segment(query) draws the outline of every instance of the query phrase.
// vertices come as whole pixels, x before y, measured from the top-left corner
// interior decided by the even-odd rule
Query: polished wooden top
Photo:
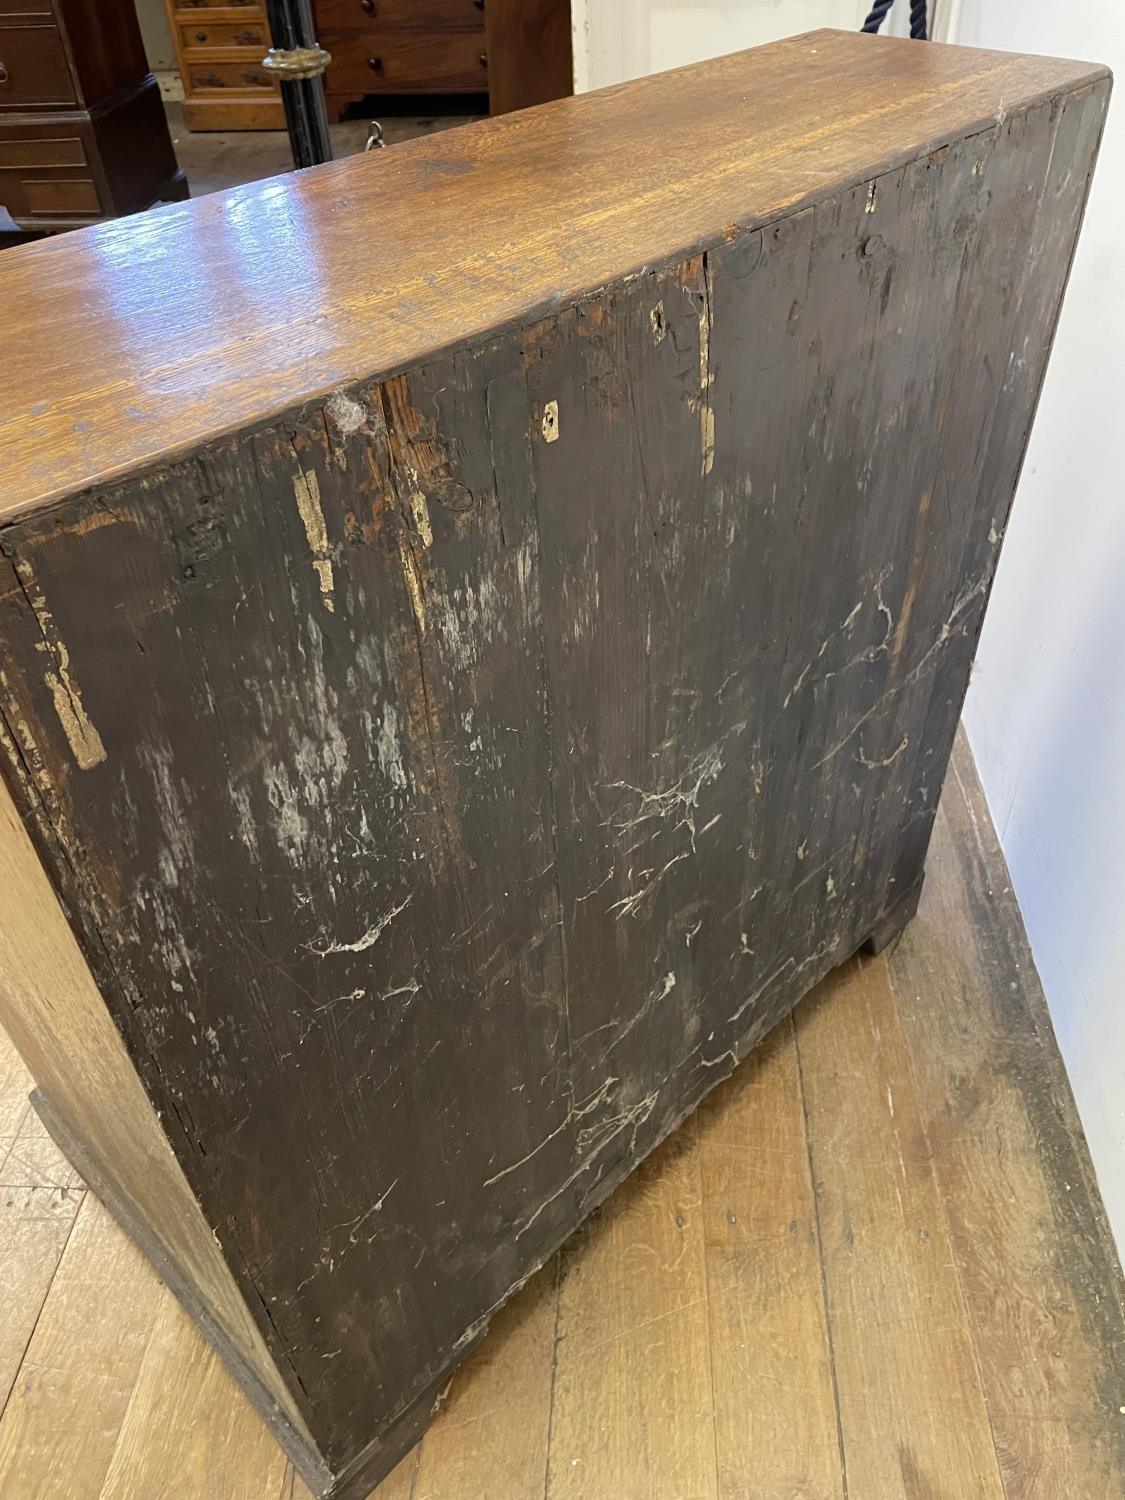
[[[161,461],[358,379],[392,373],[448,346],[550,310],[629,272],[717,242],[733,226],[757,225],[952,139],[986,128],[1037,100],[1106,76],[1093,65],[821,30],[709,62],[492,120],[15,249],[0,254],[3,357],[0,372],[0,522],[100,481]]]

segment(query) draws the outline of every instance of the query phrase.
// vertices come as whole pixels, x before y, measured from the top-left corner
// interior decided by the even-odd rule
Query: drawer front
[[[249,17],[241,21],[225,21],[212,22],[202,16],[196,20],[179,26],[181,45],[186,52],[196,49],[253,47],[259,56],[263,56],[270,45],[268,25],[264,19]]]
[[[78,135],[56,135],[48,136],[32,134],[14,135],[6,133],[0,136],[0,169],[31,169],[86,167],[88,160],[84,142]]]
[[[17,17],[44,17],[53,18],[51,0],[0,0],[0,18]]]
[[[0,115],[0,203],[20,224],[31,225],[40,220],[80,221],[97,218],[105,211],[99,200],[99,189],[93,179],[97,148],[89,125],[73,122],[6,121]]]
[[[177,0],[176,10],[178,20],[190,19],[195,12],[216,10],[229,11],[249,11],[259,16],[264,14],[260,0]]]
[[[37,220],[71,220],[96,219],[102,212],[97,187],[91,178],[63,171],[58,175],[47,175],[38,171],[0,167],[0,203],[19,224],[33,224]]]
[[[50,178],[34,179],[26,176],[22,183],[30,216],[64,218],[97,216],[100,211],[100,203],[96,186],[92,180],[76,178]]]
[[[0,108],[75,103],[76,96],[61,37],[53,25],[0,25]]]
[[[431,33],[452,30],[484,32],[483,4],[475,0],[317,0],[315,8],[318,35],[336,32],[366,30],[370,27],[395,30],[424,30]]]
[[[361,95],[367,92],[425,92],[484,91],[487,87],[487,67],[482,36],[472,32],[429,35],[423,33],[389,32],[383,35],[337,36],[325,32],[319,40],[334,57],[324,80],[329,93]]]
[[[188,57],[185,61],[188,91],[191,95],[238,91],[275,92],[279,86],[257,58],[249,58],[245,61],[213,60],[196,60]]]

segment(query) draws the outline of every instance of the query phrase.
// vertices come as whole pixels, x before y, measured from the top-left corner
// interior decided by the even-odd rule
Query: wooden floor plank
[[[30,1112],[28,1096],[33,1084],[30,1074],[8,1036],[0,1029],[0,1141],[12,1141],[19,1131],[26,1115]]]
[[[280,1495],[288,1461],[211,1348],[204,1342],[170,1293],[163,1289],[148,1343],[98,1500],[149,1500],[149,1496],[184,1500],[238,1500]]]
[[[932,845],[928,881],[919,915],[889,959],[897,1010],[910,1052],[915,1093],[922,1110],[967,1306],[1009,1500],[1051,1500],[1057,1496],[1120,1497],[1125,1462],[1125,1330],[1114,1251],[1097,1195],[1076,1112],[1003,864],[975,785],[961,745]]]
[[[0,1186],[0,1411],[4,1410],[83,1197],[82,1190],[35,1186]]]
[[[720,1500],[794,1500],[840,1500],[843,1494],[833,1377],[823,1301],[819,1247],[793,1030],[785,1021],[699,1109],[699,1126]]]
[[[552,1390],[559,1270],[555,1259],[509,1304],[496,1315],[488,1337],[463,1370],[456,1374],[438,1417],[423,1441],[411,1500],[542,1500],[546,1475],[546,1454]]]
[[[594,1496],[626,1500],[717,1500],[717,1480],[697,1124],[692,1119],[658,1149],[568,1243],[562,1261],[547,1500],[590,1500]]]
[[[940,1495],[943,1500],[1003,1500],[1002,1485],[967,1315],[952,1254],[883,958],[864,963],[853,959],[835,972],[797,1009],[796,1028],[821,1230],[829,1317],[834,1349],[848,1490],[854,1496],[901,1500]]]
[[[83,1181],[54,1142],[45,1132],[34,1109],[29,1106],[4,1162],[0,1166],[0,1187],[26,1187],[80,1189],[84,1187]]]
[[[79,1212],[0,1424],[0,1496],[65,1496],[67,1500],[96,1500],[100,1493],[164,1290],[142,1256],[92,1195],[87,1195]]]

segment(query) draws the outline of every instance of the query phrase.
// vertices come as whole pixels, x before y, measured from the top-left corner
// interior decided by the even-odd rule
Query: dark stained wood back
[[[1087,195],[1109,92],[1104,68],[819,32],[757,51],[242,190],[0,259],[8,358],[0,386],[0,738],[5,778],[119,1035],[265,1347],[252,1349],[310,1433],[308,1471],[332,1500],[358,1500],[416,1436],[443,1382],[498,1306],[834,963],[899,931],[917,902],[930,830]],[[69,1131],[95,1158],[111,1137],[89,1102]]]

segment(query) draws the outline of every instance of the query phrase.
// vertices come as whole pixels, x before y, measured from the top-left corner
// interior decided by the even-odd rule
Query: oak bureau
[[[320,1496],[361,1497],[417,1437],[443,1384],[503,1301],[834,963],[896,934],[915,908],[934,813],[1086,198],[1110,88],[1103,67],[820,31],[755,50],[6,252],[0,259],[6,338],[0,385],[0,738],[0,1018],[28,1059],[47,1126],[195,1315]]]

